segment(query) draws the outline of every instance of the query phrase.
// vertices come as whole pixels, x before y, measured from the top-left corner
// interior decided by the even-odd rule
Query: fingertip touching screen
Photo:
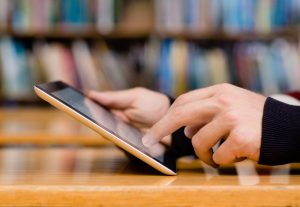
[[[150,157],[176,173],[176,167],[175,160],[170,150],[163,144],[159,143],[150,148],[145,147],[142,143],[142,139],[143,133],[138,129],[124,122],[115,116],[111,112],[111,111],[85,96],[82,92],[60,81],[55,82],[37,85],[36,87],[59,101],[70,108],[99,126],[100,127],[113,135],[117,138],[125,142],[131,146],[137,149],[144,154]]]

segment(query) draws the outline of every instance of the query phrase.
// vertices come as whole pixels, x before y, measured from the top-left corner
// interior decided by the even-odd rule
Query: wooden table
[[[79,139],[73,143],[71,139],[57,144],[50,140],[45,143],[39,142],[31,143],[35,140],[28,139],[29,143],[16,138],[11,144],[8,140],[2,143],[0,150],[0,206],[55,206],[59,207],[66,206],[241,206],[245,207],[250,206],[300,206],[300,165],[296,164],[273,167],[257,166],[248,160],[231,166],[224,166],[218,169],[213,169],[194,159],[187,157],[178,161],[178,176],[165,176],[140,163],[129,162],[122,151],[105,141],[86,144],[83,140],[81,145]],[[8,138],[5,129],[1,128],[0,137]],[[51,138],[51,132],[46,130],[44,136],[40,131],[41,136]],[[5,121],[5,111],[0,121],[0,127]],[[70,118],[64,117],[65,122],[72,122]],[[90,134],[90,139],[94,140],[96,135]],[[29,138],[23,134],[19,134],[23,138]],[[66,130],[65,132],[68,137],[72,137]],[[88,135],[83,132],[83,137]],[[45,121],[50,119],[44,117]],[[16,144],[16,140],[21,141]],[[49,112],[54,119],[53,114]]]
[[[28,144],[49,145],[53,144],[57,145],[70,144],[78,144],[88,146],[94,146],[101,145],[108,142],[98,135],[98,134],[62,112],[53,108],[2,108],[0,111],[0,145],[7,144]]]

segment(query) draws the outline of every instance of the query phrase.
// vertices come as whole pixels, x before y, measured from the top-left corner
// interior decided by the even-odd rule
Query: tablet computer
[[[92,129],[118,146],[146,163],[162,173],[168,175],[176,175],[176,161],[166,146],[160,143],[155,145],[150,148],[145,147],[142,143],[142,139],[143,133],[138,129],[122,121],[112,114],[108,109],[96,102],[90,99],[80,91],[60,81],[46,83],[33,86],[36,94],[41,98],[57,108],[65,112]]]

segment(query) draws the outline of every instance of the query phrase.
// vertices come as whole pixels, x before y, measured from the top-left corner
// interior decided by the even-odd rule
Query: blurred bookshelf
[[[300,10],[300,0],[137,0],[0,0],[0,145],[78,145],[101,146],[107,142],[97,134],[60,112],[49,107],[41,107],[49,105],[37,98],[33,91],[33,84],[56,80],[62,80],[84,91],[93,90],[119,90],[137,86],[141,86],[166,93],[175,97],[187,91],[219,83],[228,82],[266,95],[282,92],[300,90],[300,46],[299,42]]]
[[[6,106],[43,105],[32,92],[32,86],[37,83],[61,79],[82,90],[116,90],[139,86],[143,86],[169,94],[175,97],[189,90],[224,82],[229,82],[267,95],[282,92],[300,90],[300,85],[296,77],[300,77],[300,51],[299,46],[300,0],[242,0],[142,0],[138,1],[130,0],[1,0],[0,5],[0,37],[1,105]]]

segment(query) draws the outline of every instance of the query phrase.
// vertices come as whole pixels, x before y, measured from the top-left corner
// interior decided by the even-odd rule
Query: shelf
[[[157,32],[157,35],[162,38],[177,38],[193,40],[210,40],[231,41],[256,40],[271,40],[276,38],[280,38],[297,39],[299,36],[299,28],[283,28],[285,29],[280,29],[273,31],[270,33],[257,33],[253,32],[233,33],[227,33],[223,31],[218,31],[202,33],[194,32],[171,32],[163,31]]]
[[[4,30],[0,30],[0,36],[9,36],[17,38],[30,38],[37,39],[41,38],[66,39],[129,39],[146,39],[152,36],[155,36],[161,38],[175,38],[193,40],[210,40],[231,41],[254,40],[271,40],[275,38],[286,38],[297,39],[299,36],[299,28],[296,27],[290,28],[279,29],[271,32],[272,33],[259,33],[247,32],[235,34],[230,34],[223,31],[208,32],[204,33],[194,32],[179,32],[157,31],[153,30],[155,29],[145,28],[138,29],[135,27],[131,28],[121,27],[123,28],[118,28],[113,31],[109,33],[102,33],[97,30],[92,28],[72,29],[54,29],[50,31],[39,32],[31,31],[22,31]]]
[[[133,39],[146,38],[150,35],[150,30],[146,29],[116,29],[113,31],[109,33],[102,33],[95,29],[88,28],[84,28],[80,30],[78,29],[56,29],[48,31],[26,31],[0,30],[0,36],[9,36],[17,38],[32,38],[36,39],[41,38],[74,39],[80,39],[78,38],[87,39],[98,39],[105,38],[105,39],[109,38],[116,39],[114,38],[123,39],[121,38],[128,39]]]

